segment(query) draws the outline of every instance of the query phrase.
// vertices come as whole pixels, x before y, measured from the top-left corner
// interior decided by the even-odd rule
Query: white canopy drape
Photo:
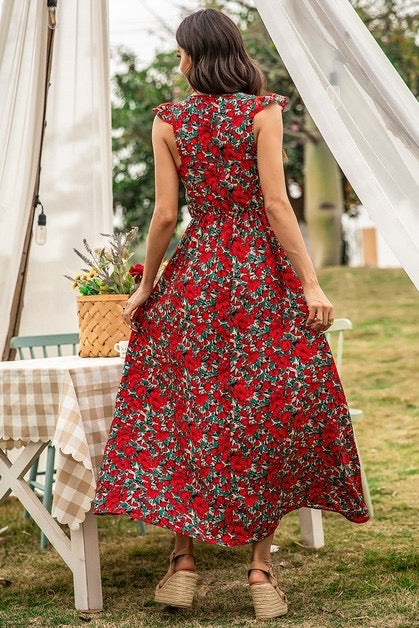
[[[415,285],[419,290],[419,106],[415,98],[381,49],[348,0],[277,0],[255,0],[256,6],[303,100],[323,137],[382,235]]]
[[[103,242],[98,233],[112,231],[112,169],[109,65],[108,0],[63,0],[58,2],[57,20],[42,163],[40,197],[47,215],[48,240],[44,247],[32,243],[20,335],[77,331],[75,295],[68,280],[63,275],[77,272],[81,262],[73,252],[73,247],[80,248],[83,236],[94,246]],[[0,253],[0,349],[4,344],[26,226],[32,200],[40,135],[46,52],[47,4],[45,0],[4,0],[0,26],[0,177],[0,231],[2,238]]]
[[[41,134],[41,119],[45,76],[46,38],[47,21],[45,2],[20,2],[6,1],[3,5],[0,27],[0,228],[2,243],[0,247],[0,347],[2,350],[9,323],[10,309],[15,288],[25,232],[31,206],[36,174],[36,163]]]

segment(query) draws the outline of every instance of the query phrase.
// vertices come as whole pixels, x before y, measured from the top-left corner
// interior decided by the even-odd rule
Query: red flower
[[[150,471],[154,466],[152,462],[150,453],[146,450],[143,450],[137,455],[136,460],[139,464],[142,469]]]
[[[208,506],[201,495],[197,495],[194,499],[192,503],[193,507],[196,511],[199,517],[204,517],[208,511]]]
[[[237,257],[241,262],[245,261],[248,255],[248,251],[245,245],[241,240],[235,239],[231,244],[231,251],[233,255],[237,256]]]
[[[145,267],[141,264],[135,264],[137,265],[132,265],[129,270],[129,274],[135,278],[141,278],[143,274],[144,268]]]
[[[229,161],[239,160],[241,159],[241,155],[240,150],[235,148],[234,146],[227,144],[223,147],[223,154],[225,159]]]
[[[243,419],[242,417],[242,422],[245,432],[246,436],[252,436],[258,431],[259,427],[259,425],[255,422],[251,423],[249,419],[244,417]]]
[[[161,394],[161,391],[157,389],[153,389],[148,397],[148,401],[154,411],[159,411],[165,404],[166,403],[164,398]]]
[[[200,254],[200,260],[204,263],[210,259],[213,255],[213,251],[209,250],[211,251],[202,251]]]
[[[245,502],[246,506],[253,507],[258,500],[259,499],[257,495],[246,495],[245,498]]]
[[[201,291],[199,287],[199,286],[194,285],[192,282],[188,282],[185,288],[184,295],[188,300],[193,301],[198,297]]]
[[[243,332],[247,331],[249,327],[254,321],[255,315],[254,313],[246,314],[245,311],[237,311],[232,318],[232,325],[239,328]]]
[[[136,452],[136,448],[135,447],[131,445],[127,445],[125,448],[124,453],[127,458],[132,458]]]
[[[204,150],[208,150],[209,144],[211,143],[212,137],[212,132],[210,128],[208,127],[204,127],[199,129],[198,136]]]
[[[120,504],[120,495],[117,493],[113,493],[109,492],[106,499],[106,508],[111,512],[114,508],[119,506]]]
[[[244,403],[253,396],[254,390],[253,386],[246,387],[242,381],[238,381],[234,386],[232,391],[233,397],[239,401],[240,403]]]
[[[280,342],[280,346],[282,350],[284,353],[290,350],[292,346],[292,344],[290,340],[288,339],[284,339]]]
[[[232,201],[240,204],[245,204],[247,203],[249,199],[249,195],[242,186],[236,186],[233,191],[232,194]]]

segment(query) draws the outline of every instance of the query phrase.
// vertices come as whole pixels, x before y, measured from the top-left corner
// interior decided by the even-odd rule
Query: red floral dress
[[[115,412],[98,477],[94,509],[95,514],[122,514],[211,543],[232,546],[260,540],[274,532],[284,514],[304,506],[338,512],[352,522],[363,523],[370,519],[362,491],[360,467],[346,398],[325,334],[305,326],[308,310],[299,278],[269,224],[264,207],[253,133],[253,117],[265,106],[276,101],[284,109],[288,98],[274,93],[262,96],[239,93],[222,95],[196,94],[178,103],[163,103],[152,110],[172,126],[182,163],[177,172],[184,185],[191,220],[147,301],[136,311],[140,330],[132,332],[116,402]]]

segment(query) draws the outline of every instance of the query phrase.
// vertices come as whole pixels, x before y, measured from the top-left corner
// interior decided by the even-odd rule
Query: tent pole
[[[42,151],[43,147],[46,124],[46,115],[48,91],[51,72],[52,58],[55,30],[56,25],[55,18],[55,11],[57,0],[47,0],[48,14],[47,45],[46,64],[42,124],[42,128],[39,149],[37,170],[31,208],[29,213],[25,236],[14,294],[10,312],[9,326],[3,351],[2,360],[14,360],[16,355],[16,350],[10,348],[10,341],[12,337],[17,335],[19,330],[21,319],[28,268],[28,263],[33,231],[33,225],[36,207],[36,199],[39,193]]]

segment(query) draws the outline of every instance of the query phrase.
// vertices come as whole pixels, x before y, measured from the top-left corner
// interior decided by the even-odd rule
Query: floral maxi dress
[[[232,546],[258,541],[273,533],[283,515],[302,506],[338,512],[352,522],[363,523],[370,519],[362,491],[359,461],[347,402],[325,333],[305,326],[308,310],[300,280],[268,222],[257,167],[257,155],[253,132],[253,117],[271,102],[285,108],[287,97],[272,93],[262,96],[238,93],[220,95],[194,94],[177,103],[163,103],[152,110],[172,127],[181,161],[177,174],[182,181],[191,218],[174,252],[146,302],[137,311],[138,331],[132,331],[116,402],[115,411],[98,476],[94,514],[121,514],[211,543]]]

